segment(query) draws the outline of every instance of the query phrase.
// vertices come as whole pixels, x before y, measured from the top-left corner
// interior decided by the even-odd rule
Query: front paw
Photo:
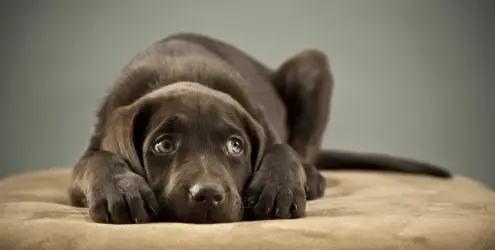
[[[246,217],[250,220],[279,219],[299,218],[305,216],[306,200],[306,196],[304,188],[304,175],[303,168],[292,149],[285,145],[279,145],[266,154],[259,170],[255,174],[246,192],[247,204]]]
[[[298,185],[290,184],[275,183],[268,179],[267,179],[249,187],[248,209],[247,213],[247,217],[252,220],[279,219],[299,218],[304,216],[305,212],[305,193],[303,187]]]
[[[324,194],[326,185],[326,181],[325,179],[314,166],[310,165],[306,165],[304,168],[306,175],[307,181],[306,179],[305,189],[307,200],[312,200],[321,198]]]
[[[101,179],[90,186],[90,191],[88,195],[87,201],[91,217],[93,221],[101,223],[119,224],[140,223],[147,223],[155,216],[158,209],[158,203],[153,192],[142,177],[130,172],[126,172],[106,179]]]

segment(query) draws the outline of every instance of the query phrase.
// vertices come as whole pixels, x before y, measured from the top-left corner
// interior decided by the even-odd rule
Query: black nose
[[[225,197],[225,191],[223,187],[219,184],[213,183],[204,183],[200,184],[196,184],[192,186],[189,190],[189,196],[192,201],[196,203],[201,203],[207,205],[212,205],[216,206],[220,204],[224,201]]]

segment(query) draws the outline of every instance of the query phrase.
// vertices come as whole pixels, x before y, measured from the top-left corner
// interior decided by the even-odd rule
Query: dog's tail
[[[323,170],[366,170],[379,171],[396,172],[412,174],[427,175],[444,178],[451,178],[452,174],[447,170],[433,164],[412,159],[403,158],[390,155],[374,153],[364,153],[340,150],[322,150],[320,153],[316,162],[316,168]]]

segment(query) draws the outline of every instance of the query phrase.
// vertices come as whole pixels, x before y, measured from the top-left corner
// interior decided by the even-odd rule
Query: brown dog
[[[322,197],[326,182],[314,166],[330,169],[368,169],[398,171],[448,177],[449,172],[428,164],[389,156],[330,151],[320,152],[320,144],[329,116],[333,82],[326,56],[317,50],[306,50],[290,58],[278,70],[273,71],[236,48],[215,39],[195,34],[176,34],[163,39],[135,56],[124,68],[99,111],[94,132],[87,149],[74,168],[70,193],[71,203],[76,206],[88,206],[93,221],[109,223],[145,223],[151,221],[173,221],[199,223],[234,222],[245,219],[298,218],[304,216],[306,201]]]

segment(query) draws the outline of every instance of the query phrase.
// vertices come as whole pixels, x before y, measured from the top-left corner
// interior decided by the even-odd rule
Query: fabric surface
[[[468,178],[457,176],[451,181],[422,176],[364,172],[325,172],[328,182],[325,198],[309,202],[307,208],[307,217],[293,220],[278,220],[207,225],[172,223],[158,223],[138,225],[109,225],[93,223],[89,219],[87,209],[67,206],[67,191],[70,169],[53,169],[13,176],[0,181],[0,249],[90,249],[94,250],[161,249],[336,249],[449,249],[495,249],[495,192],[479,183]]]

